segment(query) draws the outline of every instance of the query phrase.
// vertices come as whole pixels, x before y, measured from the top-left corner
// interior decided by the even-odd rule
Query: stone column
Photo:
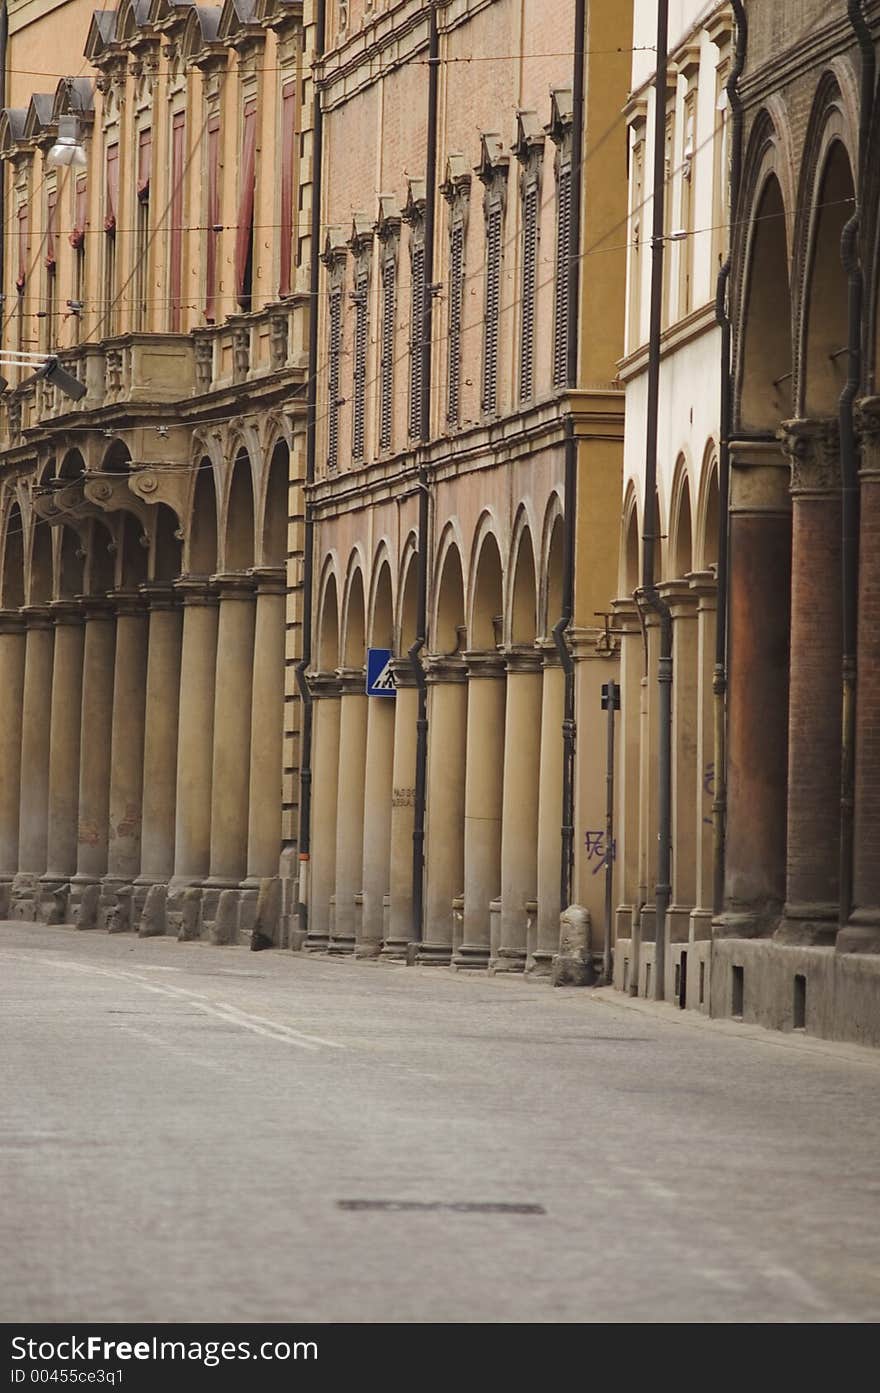
[[[247,870],[247,881],[257,890],[261,879],[278,876],[280,861],[284,707],[285,639],[285,575],[282,567],[257,569],[254,573],[257,584],[253,668]]]
[[[48,606],[25,607],[26,641],[23,697],[19,834],[19,881],[14,890],[15,896],[33,902],[36,891],[34,880],[45,872],[47,864],[50,728],[54,637],[51,612]]]
[[[413,866],[413,850],[418,692],[410,663],[407,659],[396,659],[393,666],[397,687],[393,716],[394,720],[390,833],[389,926],[381,956],[396,959],[404,959],[413,936],[412,912]]]
[[[559,951],[561,874],[561,839],[563,764],[564,674],[554,644],[549,641],[542,645],[540,743],[540,760],[538,786],[537,853],[537,922],[532,942],[528,944],[527,971],[540,975],[549,975],[554,955]]]
[[[79,603],[57,602],[52,605],[55,627],[51,709],[47,867],[43,880],[50,887],[68,883],[77,869],[78,817],[84,647],[83,615]]]
[[[367,702],[364,669],[345,669],[340,672],[339,771],[337,799],[335,878],[335,912],[328,949],[332,954],[353,952],[356,938],[357,917],[355,898],[362,892],[364,828],[364,794],[367,726]]]
[[[641,699],[645,659],[643,635],[637,609],[630,596],[613,600],[614,625],[620,636],[620,687],[621,709],[618,719],[615,770],[615,814],[619,899],[615,913],[615,939],[626,941],[632,938],[634,918],[639,905],[639,863]],[[623,985],[622,968],[619,980]]]
[[[174,865],[173,884],[175,888],[202,883],[209,873],[210,853],[214,712],[219,602],[216,593],[206,581],[185,576],[174,583],[174,589],[181,596],[183,607],[178,723]]]
[[[784,440],[791,467],[792,525],[790,674],[789,705],[786,906],[778,937],[800,943],[834,943],[839,916],[841,681],[842,656],[841,581],[841,503],[838,423],[836,419],[816,421],[799,420],[786,423]]]
[[[416,955],[419,963],[444,965],[450,963],[454,937],[453,900],[462,893],[464,882],[464,833],[466,744],[468,692],[466,671],[462,659],[455,657],[438,657],[429,660],[427,667],[428,695],[428,750],[426,804],[426,867],[423,936]]]
[[[255,587],[251,577],[243,574],[226,574],[212,577],[220,598],[216,663],[212,774],[209,887],[217,889],[238,887],[245,877],[247,857],[251,726],[255,615]]]
[[[77,867],[72,883],[72,902],[78,904],[86,887],[97,884],[107,872],[108,850],[110,781],[116,629],[116,619],[112,601],[105,597],[83,597],[82,604],[85,621],[83,669],[78,812]]]
[[[126,891],[140,871],[147,649],[147,612],[143,597],[138,593],[118,591],[114,596],[117,612],[110,770],[109,831],[107,866],[101,895],[102,923],[110,929],[131,927],[130,904],[120,891]]]
[[[501,827],[503,802],[505,694],[506,689],[504,659],[497,653],[465,653],[468,676],[464,811],[464,884],[462,942],[456,945],[452,961],[456,968],[485,968],[491,956],[490,905],[501,893]]]
[[[633,995],[643,991],[646,996],[653,996],[653,991],[649,986],[647,965],[643,971],[641,944],[656,942],[656,914],[655,899],[658,861],[659,801],[658,763],[659,755],[658,670],[660,639],[659,620],[653,611],[644,616],[645,643],[647,650],[647,672],[643,671],[640,683],[639,795],[639,866],[636,911],[633,919],[632,954],[629,988]]]
[[[660,589],[671,611],[673,626],[672,763],[671,896],[667,919],[669,930],[667,942],[671,944],[688,942],[690,930],[690,915],[696,901],[696,856],[697,822],[702,810],[693,798],[697,780],[698,654],[697,600],[685,578],[663,583]],[[672,975],[668,969],[666,981],[671,983]]]
[[[880,710],[880,397],[876,396],[859,402],[858,423],[861,440],[859,563],[857,636],[857,673],[855,727],[855,774],[853,842],[853,907],[848,924],[837,933],[837,952],[880,952],[880,746],[878,714]]]
[[[332,926],[331,903],[335,889],[341,695],[338,676],[333,672],[309,676],[309,685],[313,698],[313,716],[311,822],[307,934],[304,946],[308,951],[327,951]]]
[[[145,887],[155,883],[168,884],[174,872],[175,846],[175,811],[178,753],[178,726],[181,701],[181,658],[182,616],[180,602],[172,584],[151,583],[140,588],[149,605],[149,628],[146,685],[141,861],[139,883]]]
[[[367,699],[366,763],[364,788],[363,869],[362,879],[363,897],[360,930],[355,952],[357,957],[374,957],[380,953],[384,934],[385,901],[390,892],[390,870],[395,729],[395,710],[400,694],[393,697],[372,697]],[[412,842],[410,836],[410,870],[412,859]]]
[[[714,703],[713,684],[716,642],[717,588],[714,571],[706,571],[689,575],[690,588],[697,602],[697,654],[698,686],[696,706],[697,722],[697,757],[696,780],[693,797],[696,814],[696,837],[695,856],[696,874],[695,907],[691,915],[690,940],[697,941],[710,938],[713,907],[713,807],[715,786],[714,779]]]
[[[0,688],[3,694],[3,718],[0,722],[0,914],[8,916],[9,887],[18,868],[22,720],[26,642],[23,616],[17,611],[0,611]]]
[[[534,648],[524,651],[512,651],[507,655],[506,708],[504,719],[503,796],[501,844],[501,894],[500,945],[489,966],[493,972],[524,970],[527,956],[529,919],[536,916],[528,909],[537,901],[538,815],[540,775],[542,686],[541,653]]]
[[[734,443],[731,448],[728,683],[727,814],[724,915],[712,926],[715,936],[756,936],[773,928],[785,896],[791,540],[789,470],[780,448],[774,443]]]

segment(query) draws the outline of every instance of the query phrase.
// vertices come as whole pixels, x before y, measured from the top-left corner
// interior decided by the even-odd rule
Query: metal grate
[[[483,411],[492,415],[497,412],[498,400],[497,386],[500,312],[501,247],[502,239],[502,206],[497,204],[488,211],[487,223],[485,323],[483,353]]]
[[[538,188],[533,182],[526,190],[523,199],[523,232],[521,302],[522,308],[520,354],[520,399],[525,402],[532,398],[534,391],[534,351],[538,226]]]
[[[365,402],[368,332],[368,276],[361,272],[356,278],[353,381],[352,436],[352,457],[356,460],[362,460],[365,452]]]
[[[447,418],[450,423],[456,424],[460,421],[461,401],[461,359],[464,251],[464,225],[459,221],[452,226],[450,242],[449,311],[448,346]]]
[[[411,292],[409,402],[409,435],[417,438],[421,433],[421,409],[424,357],[422,348],[425,324],[425,250],[423,242],[418,241],[413,244],[411,252]]]
[[[328,470],[335,471],[338,467],[339,431],[339,406],[341,335],[341,310],[342,294],[341,289],[337,288],[331,291],[329,299],[329,361],[328,384]]]
[[[571,167],[567,163],[559,171],[557,191],[557,247],[555,289],[554,339],[554,363],[553,374],[554,386],[558,389],[568,386],[567,356],[569,315],[569,287],[571,264],[571,220],[572,202]]]
[[[387,449],[391,446],[392,429],[393,354],[394,350],[394,325],[396,305],[396,263],[392,254],[385,259],[382,270],[383,307],[382,312],[380,382],[379,437],[380,448]]]

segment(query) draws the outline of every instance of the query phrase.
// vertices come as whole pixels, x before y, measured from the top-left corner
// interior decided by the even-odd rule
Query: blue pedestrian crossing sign
[[[366,694],[370,696],[395,698],[396,694],[396,684],[391,665],[393,654],[391,649],[372,648],[367,650]]]

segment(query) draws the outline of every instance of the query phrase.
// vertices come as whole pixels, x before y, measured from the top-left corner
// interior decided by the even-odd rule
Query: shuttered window
[[[205,318],[208,323],[215,323],[217,315],[216,299],[217,283],[217,260],[221,217],[219,171],[220,133],[220,115],[215,113],[209,118],[206,131],[207,141],[206,151],[207,177],[207,214],[205,280]]]
[[[354,341],[352,430],[352,455],[354,460],[361,460],[365,452],[365,402],[368,336],[368,275],[361,271],[356,278],[355,289],[355,318]]]
[[[252,294],[254,240],[254,210],[256,163],[257,114],[256,97],[251,97],[245,102],[243,113],[241,171],[241,180],[237,223],[235,256],[236,296],[240,308],[246,311],[251,308]]]
[[[25,202],[19,205],[17,212],[18,240],[18,270],[16,282],[16,290],[22,295],[26,285],[28,269],[29,241],[29,230],[30,226],[29,213],[29,205]]]
[[[328,471],[334,471],[338,468],[339,456],[339,410],[341,337],[342,293],[341,288],[335,288],[330,292],[329,303],[329,360],[328,383]]]
[[[425,247],[419,240],[413,247],[411,257],[412,277],[410,331],[409,421],[409,436],[418,437],[421,432],[421,405],[424,357],[422,347],[425,323]]]
[[[537,270],[538,218],[538,187],[533,183],[526,188],[523,201],[521,308],[520,375],[520,400],[529,401],[534,395],[534,354]]]
[[[291,278],[293,223],[294,177],[294,156],[296,113],[296,81],[288,81],[282,89],[281,132],[280,245],[279,296],[288,296],[291,292]]]
[[[119,175],[119,147],[117,142],[108,146],[106,152],[105,205],[104,230],[107,234],[115,235],[118,201]]]
[[[181,332],[183,271],[182,267],[183,243],[185,152],[185,112],[177,112],[172,119],[171,184],[170,217],[170,251],[169,284],[170,313],[169,320],[171,332]]]
[[[569,285],[571,269],[571,167],[567,163],[559,171],[557,190],[557,243],[555,289],[553,380],[555,388],[560,389],[568,385],[567,351],[569,316]]]
[[[394,326],[396,307],[396,263],[392,254],[384,259],[382,271],[382,301],[379,425],[379,444],[381,449],[390,449],[392,438]]]
[[[450,243],[448,350],[447,393],[447,420],[453,424],[459,423],[461,410],[461,360],[464,252],[464,225],[459,221],[452,226]]]
[[[149,241],[149,207],[152,155],[152,134],[150,129],[139,132],[138,153],[135,266],[135,326],[141,330],[146,329],[148,308],[147,304]]]
[[[502,206],[496,203],[489,211],[487,221],[485,318],[483,356],[483,411],[490,414],[496,413],[498,404],[498,361],[499,339],[502,224]]]

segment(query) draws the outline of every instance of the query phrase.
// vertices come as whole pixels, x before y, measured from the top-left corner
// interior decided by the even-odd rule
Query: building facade
[[[628,87],[630,6],[591,2],[579,82],[575,3],[372,3],[328,7],[327,44],[315,70],[323,104],[323,258],[318,300],[315,477],[307,489],[314,528],[314,639],[306,655],[313,725],[306,948],[497,971],[548,972],[559,947],[560,909],[575,901],[589,911],[593,953],[601,955],[604,929],[605,752],[599,688],[617,672],[617,650],[606,619],[613,598],[623,439],[623,395],[614,367],[622,351],[626,184],[621,107]],[[366,650],[389,651],[397,684],[395,700],[365,695]]]
[[[7,915],[234,940],[259,920],[267,938],[283,939],[289,907],[277,895],[296,860],[297,714],[293,666],[300,625],[302,474],[308,298],[301,285],[310,250],[301,224],[309,193],[301,166],[304,29],[299,3],[241,0],[213,8],[139,0],[91,14],[79,1],[37,5],[9,3],[6,104],[0,123],[5,224],[3,351],[55,356],[86,391],[74,401],[32,370],[39,358],[8,368],[0,418],[3,740],[0,756],[0,872]],[[77,142],[79,162],[59,167],[49,155],[61,132]]]

